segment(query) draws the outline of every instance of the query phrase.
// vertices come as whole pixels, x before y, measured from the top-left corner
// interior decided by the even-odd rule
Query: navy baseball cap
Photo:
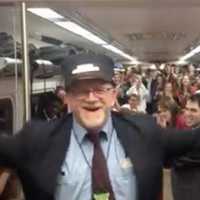
[[[66,86],[70,86],[70,85],[73,81],[85,79],[101,79],[106,81],[111,82],[114,74],[114,64],[113,60],[109,57],[104,55],[99,55],[88,53],[84,54],[74,55],[68,57],[63,61],[62,66],[63,73],[65,80],[65,84]]]

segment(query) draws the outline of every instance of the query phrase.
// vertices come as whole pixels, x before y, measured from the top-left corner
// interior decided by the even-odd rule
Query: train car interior
[[[1,133],[13,134],[23,126],[24,122],[24,101],[23,94],[24,90],[23,85],[24,84],[23,77],[24,70],[23,55],[24,54],[22,30],[26,29],[27,33],[28,59],[30,76],[29,80],[30,88],[31,117],[49,120],[56,116],[60,108],[60,102],[55,93],[56,88],[64,85],[64,81],[62,75],[61,63],[66,56],[87,52],[100,53],[108,55],[121,67],[138,66],[143,69],[154,64],[158,66],[165,64],[173,64],[182,66],[189,63],[193,64],[197,70],[199,70],[200,56],[200,27],[197,22],[200,17],[200,0],[133,0],[113,0],[115,1],[107,0],[60,0],[56,1],[50,0],[24,0],[24,2],[11,0],[0,1],[0,125]],[[26,5],[26,23],[24,27],[22,22],[22,2]],[[166,189],[166,195],[165,200],[171,200],[170,189]],[[167,176],[165,185],[169,188],[169,181]]]

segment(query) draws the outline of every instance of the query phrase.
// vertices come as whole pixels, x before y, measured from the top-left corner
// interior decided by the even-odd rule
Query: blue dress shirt
[[[73,117],[73,127],[71,133],[70,144],[68,148],[64,162],[61,168],[60,174],[58,175],[56,192],[55,197],[56,200],[91,200],[92,185],[91,178],[91,168],[93,153],[93,144],[84,136],[87,134],[87,130],[86,130],[78,124]],[[110,114],[106,123],[102,129],[102,131],[106,133],[104,137],[101,137],[101,143],[102,147],[107,163],[110,179],[115,196],[116,200],[136,200],[136,179],[133,166],[129,159],[125,155],[125,153],[121,144],[117,137],[116,131],[113,128],[111,116]]]

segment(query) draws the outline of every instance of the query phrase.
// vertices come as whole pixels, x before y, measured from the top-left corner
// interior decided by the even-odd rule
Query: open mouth
[[[101,107],[84,107],[85,110],[92,112],[98,111],[100,108]]]

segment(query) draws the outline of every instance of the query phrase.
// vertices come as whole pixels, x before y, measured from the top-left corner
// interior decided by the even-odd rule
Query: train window
[[[22,98],[23,98],[21,94],[22,88],[20,80],[21,80],[22,62],[22,53],[21,30],[21,9],[20,4],[14,3],[10,3],[4,2],[6,3],[0,3],[0,134],[5,133],[12,134],[15,129],[15,131],[21,128],[23,124],[23,110],[22,108],[23,104]],[[12,103],[10,99],[4,97],[9,97],[7,96],[12,96],[14,104],[16,109],[14,114]],[[17,116],[14,121],[13,115]]]
[[[0,99],[0,134],[12,134],[13,130],[13,108],[12,103],[10,99],[6,98],[7,99]]]

